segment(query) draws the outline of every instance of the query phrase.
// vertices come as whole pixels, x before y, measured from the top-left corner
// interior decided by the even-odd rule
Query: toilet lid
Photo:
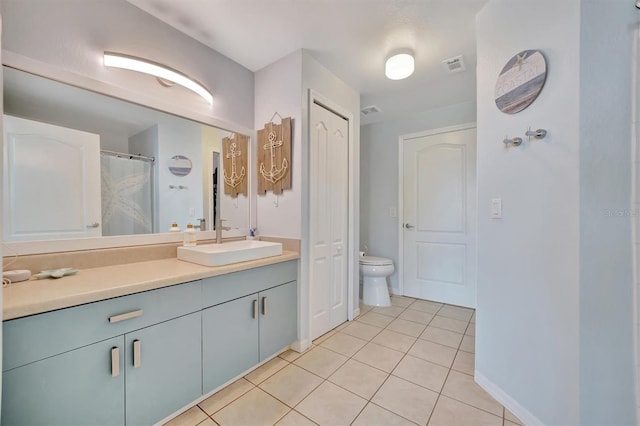
[[[360,259],[359,263],[363,265],[384,266],[389,265],[393,265],[392,259],[378,257],[368,256],[361,256]]]

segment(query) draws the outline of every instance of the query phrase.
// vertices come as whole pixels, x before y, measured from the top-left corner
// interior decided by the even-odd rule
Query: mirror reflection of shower
[[[102,232],[103,236],[142,234],[147,234],[155,232],[154,168],[155,159],[151,157],[101,150],[100,154],[101,180]]]

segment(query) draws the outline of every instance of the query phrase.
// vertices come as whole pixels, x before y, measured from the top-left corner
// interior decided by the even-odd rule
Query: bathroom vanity
[[[82,270],[77,276],[15,284],[4,290],[2,424],[84,425],[88,424],[131,425],[153,424],[196,401],[287,348],[297,338],[297,297],[298,253],[285,252],[280,256],[218,267],[206,267],[171,259],[166,259]]]

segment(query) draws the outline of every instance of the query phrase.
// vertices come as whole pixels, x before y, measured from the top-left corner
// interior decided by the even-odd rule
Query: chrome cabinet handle
[[[266,315],[267,313],[267,297],[263,297],[262,300],[262,315]]]
[[[412,225],[411,225],[408,223],[407,223],[403,226],[407,229],[412,229],[416,227]]]
[[[97,222],[95,222],[91,224],[86,226],[88,228],[97,228],[101,225]]]
[[[111,350],[111,373],[112,377],[116,377],[120,375],[119,368],[119,348],[114,346]]]
[[[258,300],[253,300],[253,317],[254,319],[258,317]]]
[[[133,341],[133,367],[138,369],[141,365],[141,341],[137,339]]]
[[[137,310],[109,317],[109,322],[111,323],[115,323],[134,318],[139,317],[143,315],[143,311],[144,310],[141,309]]]

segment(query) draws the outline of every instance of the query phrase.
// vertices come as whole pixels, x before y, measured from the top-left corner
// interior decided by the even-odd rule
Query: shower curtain
[[[153,170],[151,162],[102,154],[101,159],[102,213],[102,236],[141,234],[152,233],[153,227],[152,190],[153,192],[152,177]]]

